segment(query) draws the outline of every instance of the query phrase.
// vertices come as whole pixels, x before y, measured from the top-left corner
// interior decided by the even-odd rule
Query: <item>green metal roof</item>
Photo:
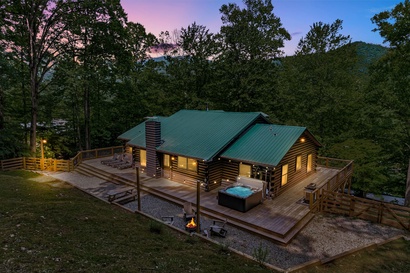
[[[144,140],[143,145],[136,145],[139,146],[144,146],[145,148],[145,122],[142,122],[136,126],[120,135],[118,138],[119,139],[128,141],[134,138],[142,137],[140,136],[143,135],[144,135]],[[165,117],[161,117],[159,116],[154,118],[158,120],[159,121],[161,121],[165,119]]]
[[[213,111],[182,110],[169,117],[161,119],[161,135],[162,145],[157,147],[157,151],[172,154],[181,155],[207,161],[211,159],[219,153],[246,129],[253,124],[254,121],[261,117],[265,119],[266,115],[260,112],[235,112]],[[130,130],[120,136],[120,139],[135,133],[138,134],[127,143],[133,146],[145,147],[145,122]]]
[[[256,124],[221,155],[221,157],[234,160],[248,162],[253,164],[257,164],[273,166],[277,166],[284,156],[298,139],[305,131],[306,127],[291,126],[267,124]]]

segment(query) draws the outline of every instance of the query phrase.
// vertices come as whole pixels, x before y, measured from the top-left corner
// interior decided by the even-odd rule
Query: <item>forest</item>
[[[405,196],[410,170],[410,1],[406,0],[389,10],[378,13],[371,19],[375,29],[389,46],[352,42],[349,35],[342,35],[343,18],[330,22],[313,22],[308,33],[299,42],[293,56],[283,56],[284,42],[292,38],[274,12],[274,6],[270,0],[244,0],[244,8],[228,2],[220,7],[222,25],[218,33],[211,33],[208,28],[195,22],[180,29],[163,31],[158,37],[146,31],[143,25],[128,20],[119,0],[0,0],[0,159],[39,154],[39,140],[47,138],[46,157],[69,158],[81,150],[119,145],[117,136],[144,120],[148,116],[167,116],[181,109],[204,109],[231,111],[255,111],[267,113],[273,123],[306,126],[323,145],[320,151],[321,156],[355,160],[353,187],[358,191]],[[163,58],[150,58],[150,52],[162,52]]]

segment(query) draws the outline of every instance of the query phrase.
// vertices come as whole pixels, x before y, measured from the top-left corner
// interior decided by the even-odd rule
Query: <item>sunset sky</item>
[[[381,11],[389,10],[402,1],[396,0],[272,0],[274,7],[273,13],[280,18],[283,26],[292,35],[292,40],[286,43],[284,50],[287,55],[292,55],[299,41],[309,30],[311,25],[316,22],[332,23],[337,19],[343,20],[343,29],[341,33],[345,35],[350,35],[353,41],[362,41],[381,45],[383,41],[378,32],[371,32],[376,26],[370,22],[370,18]],[[240,7],[244,7],[242,0],[125,0],[121,0],[121,4],[128,15],[128,20],[134,22],[142,24],[147,30],[157,36],[162,31],[171,31],[175,29],[185,28],[194,22],[198,24],[206,26],[212,33],[218,33],[221,25],[221,15],[219,11],[220,7],[224,4],[231,3],[237,3]]]

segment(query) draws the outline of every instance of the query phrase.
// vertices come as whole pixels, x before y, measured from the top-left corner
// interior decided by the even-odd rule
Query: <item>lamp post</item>
[[[40,164],[41,166],[41,170],[44,170],[44,144],[48,142],[47,141],[46,139],[41,139],[40,143],[41,153],[41,160]]]

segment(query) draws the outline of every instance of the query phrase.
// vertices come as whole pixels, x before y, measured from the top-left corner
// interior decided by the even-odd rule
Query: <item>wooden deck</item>
[[[279,196],[271,200],[267,199],[261,204],[244,213],[219,205],[217,200],[218,188],[209,192],[201,191],[200,198],[201,213],[213,218],[226,219],[229,224],[242,228],[283,244],[287,244],[313,217],[308,205],[301,202],[304,195],[304,187],[311,183],[315,183],[319,186],[328,178],[335,174],[337,170],[329,168],[318,168],[317,172],[306,179],[301,183],[289,189]],[[179,204],[187,201],[196,205],[196,189],[190,186],[185,185],[163,178],[150,178],[140,173],[141,189],[142,190]],[[118,170],[118,169],[106,166],[100,163],[101,159],[88,160],[82,163],[90,168],[94,168],[96,172],[105,172],[110,174],[110,177],[115,176],[127,180],[128,184],[135,184],[136,178],[135,169]]]

